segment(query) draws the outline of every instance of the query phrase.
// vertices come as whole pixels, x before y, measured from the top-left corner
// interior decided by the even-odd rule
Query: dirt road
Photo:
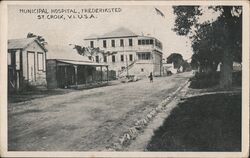
[[[135,120],[142,118],[147,113],[155,107],[172,92],[174,91],[191,76],[191,73],[181,73],[174,76],[154,78],[154,82],[150,84],[147,79],[136,82],[86,90],[77,91],[66,94],[46,97],[32,100],[27,102],[8,104],[8,150],[13,151],[99,151],[103,151],[122,135],[127,128],[134,124]]]

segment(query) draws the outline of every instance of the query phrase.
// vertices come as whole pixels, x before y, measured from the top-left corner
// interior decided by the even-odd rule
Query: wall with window
[[[105,56],[99,57],[99,61],[101,62],[105,62],[109,64],[109,68],[110,70],[114,70],[119,73],[120,70],[120,72],[128,65],[135,63],[133,68],[131,68],[131,74],[138,74],[146,76],[149,75],[150,72],[154,72],[154,75],[159,75],[160,73],[160,66],[162,53],[158,53],[154,50],[162,51],[157,47],[162,47],[162,45],[160,41],[154,38],[146,37],[138,36],[140,37],[135,37],[129,38],[131,37],[122,38],[124,37],[118,38],[111,38],[95,40],[94,44],[96,48],[97,47],[100,47],[101,50],[112,52],[116,52],[115,54],[104,57]],[[84,41],[88,41],[87,44],[90,44],[88,39]]]
[[[154,40],[152,39],[138,39],[138,45],[153,45],[154,44]]]
[[[108,51],[119,51],[134,50],[138,49],[135,47],[138,46],[138,38],[136,37],[120,37],[122,38],[117,37],[119,38],[115,38],[97,39],[89,39],[85,40],[85,41],[84,45],[88,47],[92,47],[92,46],[96,48],[96,47],[100,47],[98,48]]]
[[[22,69],[24,80],[28,80],[28,52],[34,53],[34,62],[35,72],[35,81],[30,83],[32,85],[46,85],[46,52],[35,42],[34,42],[27,47],[27,48],[22,51],[22,60],[23,64]]]
[[[151,60],[152,59],[151,52],[138,52],[137,55],[138,60]]]

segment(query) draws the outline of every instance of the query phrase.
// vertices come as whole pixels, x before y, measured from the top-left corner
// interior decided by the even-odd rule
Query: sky
[[[68,6],[58,5],[54,6],[42,5],[37,6],[33,5],[32,6],[24,5],[14,5],[8,7],[8,39],[25,38],[28,32],[43,36],[48,43],[48,45],[56,45],[83,44],[83,39],[92,34],[100,35],[116,29],[120,27],[124,27],[129,29],[135,33],[141,35],[141,34],[153,36],[159,39],[163,44],[163,56],[164,58],[168,56],[172,53],[181,53],[184,59],[189,59],[192,54],[191,42],[188,37],[179,36],[172,30],[174,26],[175,17],[171,6],[151,6],[147,5],[127,6],[112,5],[98,6],[77,5]],[[37,8],[44,9],[48,9],[48,10],[56,8],[61,9],[76,9],[77,11],[81,11],[81,9],[96,8],[121,8],[121,12],[111,13],[102,13],[92,14],[97,18],[87,19],[68,19],[67,16],[72,14],[65,14],[62,16],[66,17],[66,20],[58,19],[38,19],[37,16],[42,14],[20,13],[20,9],[39,9]],[[157,14],[155,8],[159,9],[165,16],[163,18],[161,15]],[[86,13],[79,13],[82,15]]]

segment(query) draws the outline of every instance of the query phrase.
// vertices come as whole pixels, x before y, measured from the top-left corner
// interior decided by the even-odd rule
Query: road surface
[[[173,75],[168,77],[162,77],[154,78],[153,84],[146,79],[131,83],[126,83],[112,86],[76,91],[65,94],[36,99],[27,102],[19,103],[13,103],[8,105],[8,150],[11,151],[101,151],[105,150],[124,133],[125,130],[134,125],[136,119],[140,119],[155,107],[172,92],[173,92],[182,84],[190,78],[191,72]]]

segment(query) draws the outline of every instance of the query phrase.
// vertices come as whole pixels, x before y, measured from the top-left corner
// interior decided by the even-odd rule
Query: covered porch
[[[49,89],[56,88],[89,88],[103,86],[107,84],[108,84],[109,78],[109,72],[108,65],[104,64],[90,62],[82,61],[69,60],[59,59],[51,59],[47,61],[47,71],[48,71],[47,75],[48,87]]]

